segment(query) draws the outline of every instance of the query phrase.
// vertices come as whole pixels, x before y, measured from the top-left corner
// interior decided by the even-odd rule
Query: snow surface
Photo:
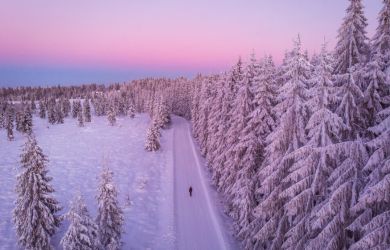
[[[80,128],[76,119],[66,118],[64,124],[51,125],[46,121],[34,116],[34,131],[40,146],[49,159],[49,176],[53,177],[52,184],[56,190],[55,196],[63,207],[62,214],[68,211],[70,203],[77,191],[81,192],[93,217],[97,215],[97,204],[96,200],[98,180],[104,161],[113,170],[115,183],[119,193],[119,201],[124,211],[125,224],[122,239],[124,249],[224,249],[237,248],[237,244],[230,234],[230,220],[222,212],[222,206],[215,191],[211,188],[207,174],[204,170],[204,163],[194,145],[189,132],[188,121],[174,116],[172,129],[162,131],[161,148],[158,152],[145,152],[144,147],[145,135],[150,122],[148,115],[137,115],[134,119],[118,117],[116,126],[109,126],[106,117],[93,117],[92,122]],[[14,227],[12,221],[12,212],[16,195],[14,194],[16,175],[20,170],[19,157],[21,147],[25,141],[24,136],[15,131],[15,140],[11,142],[6,140],[6,131],[0,129],[0,249],[18,249]],[[56,249],[60,249],[59,243],[68,226],[67,220],[60,227],[52,242]],[[189,183],[194,188],[193,197],[189,199],[188,192]]]

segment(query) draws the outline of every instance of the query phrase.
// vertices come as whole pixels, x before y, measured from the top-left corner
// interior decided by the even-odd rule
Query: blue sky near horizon
[[[193,76],[200,72],[204,73],[219,72],[228,68],[241,56],[245,59],[253,49],[259,57],[270,53],[278,63],[286,50],[291,48],[293,38],[300,33],[305,48],[311,53],[318,50],[324,39],[328,40],[330,48],[334,46],[337,33],[348,4],[348,0],[296,0],[292,1],[280,0],[249,0],[244,2],[235,0],[217,1],[199,0],[195,1],[166,0],[139,1],[70,0],[61,2],[46,0],[30,1],[26,0],[0,0],[0,86],[76,84],[87,83],[108,83],[121,82],[149,76]],[[366,15],[369,23],[368,34],[371,37],[376,27],[378,13],[382,5],[382,0],[363,0]]]

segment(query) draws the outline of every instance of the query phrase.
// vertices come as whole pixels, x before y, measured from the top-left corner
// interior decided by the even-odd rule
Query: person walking
[[[192,196],[192,192],[193,190],[191,185],[189,188],[189,193],[191,198]]]

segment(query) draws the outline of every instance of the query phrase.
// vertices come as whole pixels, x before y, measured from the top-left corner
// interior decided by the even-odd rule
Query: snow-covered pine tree
[[[370,70],[368,73],[369,86],[366,91],[371,95],[369,99],[374,107],[373,111],[376,112],[373,121],[374,125],[367,130],[371,133],[373,139],[365,144],[371,155],[363,169],[363,175],[367,176],[365,186],[360,195],[357,204],[351,209],[356,218],[348,229],[354,232],[356,238],[350,249],[385,249],[389,247],[390,243],[388,235],[390,234],[390,200],[388,195],[390,191],[390,110],[390,90],[389,83],[384,73],[389,66],[390,56],[390,0],[383,0],[384,5],[379,15],[379,24],[372,45],[372,56],[371,61],[368,65]]]
[[[365,78],[368,84],[368,85],[364,92],[364,98],[362,103],[364,112],[366,112],[362,115],[364,118],[366,123],[371,127],[377,124],[375,120],[378,113],[383,109],[381,101],[381,97],[389,93],[390,89],[390,84],[387,83],[385,73],[381,70],[384,68],[382,60],[379,56],[375,56],[365,67]]]
[[[82,111],[81,110],[77,112],[78,126],[80,127],[84,127],[84,120]]]
[[[21,124],[22,128],[22,132],[28,134],[28,135],[32,133],[33,122],[32,119],[32,114],[31,110],[29,106],[26,106],[23,111]]]
[[[83,106],[83,110],[85,121],[86,122],[91,122],[91,110],[90,103],[88,98],[87,97],[84,101]]]
[[[135,116],[135,108],[133,103],[131,102],[130,101],[129,107],[127,111],[127,113],[130,118],[134,118]]]
[[[389,197],[390,189],[390,106],[378,113],[380,122],[368,130],[376,136],[366,144],[372,153],[363,170],[364,175],[368,176],[366,184],[359,197],[358,201],[352,209],[353,212],[358,215],[355,221],[349,226],[349,230],[353,231],[358,234],[357,242],[352,245],[350,249],[386,249],[390,244],[388,235],[390,234],[390,201]],[[390,100],[389,96],[383,96],[382,100]]]
[[[79,193],[72,202],[70,210],[64,217],[71,222],[67,231],[61,241],[61,244],[64,250],[72,250],[76,249],[83,250],[97,250],[102,249],[99,236],[98,226],[90,216],[86,205],[84,200]]]
[[[284,206],[290,200],[285,197],[279,195],[291,185],[292,181],[284,181],[284,179],[297,163],[299,158],[291,156],[307,143],[305,129],[307,122],[307,112],[306,100],[308,95],[307,90],[308,76],[310,73],[310,65],[302,51],[300,37],[294,43],[294,48],[289,59],[286,63],[286,74],[284,77],[287,81],[279,90],[278,98],[279,102],[276,107],[277,114],[281,114],[280,123],[277,127],[267,138],[268,145],[265,150],[265,159],[258,173],[260,186],[257,191],[260,198],[258,206],[254,209],[257,223],[254,227],[253,241],[255,248],[265,248],[280,249],[291,226],[292,220]]]
[[[221,124],[220,123],[222,119],[221,115],[221,111],[224,97],[223,85],[226,78],[226,74],[224,72],[222,75],[216,76],[215,83],[214,82],[215,94],[214,92],[215,98],[210,98],[209,103],[210,107],[209,116],[209,138],[207,142],[207,153],[206,157],[208,166],[211,170],[212,173],[214,173],[215,164],[214,162],[217,156],[218,142],[218,129]],[[199,117],[199,114],[196,115]]]
[[[45,119],[46,117],[46,110],[44,102],[41,100],[39,102],[39,116],[41,119]]]
[[[107,118],[108,120],[110,125],[113,126],[116,124],[116,114],[113,106],[111,104],[110,106],[107,114]]]
[[[211,100],[215,98],[216,93],[215,88],[215,76],[210,76],[203,79],[202,86],[200,96],[200,100],[201,104],[199,109],[200,113],[198,120],[199,128],[198,137],[198,141],[200,145],[200,150],[202,155],[205,156],[208,154],[208,150],[207,145],[209,138],[209,114],[211,107]]]
[[[284,205],[285,214],[288,216],[290,228],[285,237],[282,248],[292,248],[303,249],[310,238],[312,233],[310,226],[311,213],[315,205],[323,202],[328,195],[326,185],[327,178],[335,166],[337,161],[334,144],[339,143],[341,131],[346,128],[341,119],[337,114],[333,113],[332,108],[336,98],[336,90],[332,81],[333,63],[331,55],[326,51],[326,45],[324,45],[318,59],[319,59],[314,71],[314,76],[311,81],[313,84],[308,93],[307,107],[309,108],[311,114],[306,127],[308,141],[305,145],[289,155],[285,156],[287,161],[293,159],[294,163],[287,171],[287,175],[282,181],[286,186],[279,196],[287,201]]]
[[[14,126],[13,124],[14,120],[14,110],[12,106],[8,106],[6,110],[6,122],[7,136],[8,140],[12,141],[14,138],[13,130]]]
[[[74,118],[78,118],[78,113],[81,112],[81,101],[79,100],[73,100],[72,107],[72,117]]]
[[[56,100],[53,98],[52,98],[48,101],[47,110],[48,122],[51,124],[55,124],[57,119],[56,113],[56,109],[55,108],[57,104]]]
[[[253,218],[252,212],[256,204],[254,193],[255,189],[255,181],[254,177],[259,163],[257,145],[258,139],[254,129],[246,129],[251,119],[251,115],[255,106],[253,100],[253,88],[255,84],[255,76],[258,76],[258,63],[253,53],[250,60],[245,68],[242,82],[239,88],[238,93],[233,105],[233,119],[228,138],[235,138],[235,140],[228,140],[230,148],[227,152],[227,158],[225,174],[222,175],[221,180],[223,182],[222,189],[226,189],[225,193],[229,198],[229,214],[236,222],[236,228],[238,232],[246,231]]]
[[[53,179],[47,175],[48,171],[47,166],[47,157],[43,154],[42,150],[38,145],[34,135],[29,135],[23,149],[21,156],[21,162],[22,172],[18,175],[16,188],[17,194],[16,206],[13,212],[13,218],[19,243],[23,247],[27,249],[53,249],[50,243],[50,238],[55,232],[60,223],[60,218],[55,214],[61,209],[57,201],[53,196],[54,188],[48,183]]]
[[[71,110],[71,104],[68,98],[64,98],[61,103],[62,103],[62,111],[64,115],[64,117],[68,117]]]
[[[230,127],[235,115],[232,111],[233,107],[232,106],[237,95],[240,84],[242,84],[243,74],[241,57],[238,61],[233,67],[228,74],[226,81],[224,85],[224,98],[221,113],[222,120],[218,129],[217,142],[218,147],[215,153],[217,156],[214,162],[215,166],[214,168],[213,179],[220,191],[222,187],[221,177],[225,172],[226,154],[228,147],[225,145],[228,145],[227,140],[226,134],[229,133]]]
[[[109,168],[105,167],[102,169],[101,179],[98,192],[99,192],[97,199],[98,201],[98,215],[96,220],[99,230],[100,241],[103,246],[107,249],[114,250],[120,249],[121,245],[121,236],[123,231],[122,227],[124,222],[123,213],[118,201],[118,194],[115,186],[113,180],[113,172]]]
[[[23,128],[22,124],[23,114],[21,110],[20,111],[20,107],[16,112],[15,116],[16,130],[19,132],[23,132]]]
[[[366,17],[364,15],[362,0],[349,0],[350,4],[346,11],[346,15],[340,28],[338,32],[338,39],[335,50],[335,74],[347,74],[350,72],[350,68],[357,65],[362,64],[367,60],[368,52],[369,52],[366,33],[367,21]]]
[[[61,104],[61,102],[57,102],[55,106],[55,117],[56,123],[61,124],[65,123],[64,122],[64,117],[63,110]]]
[[[380,59],[384,64],[382,70],[389,68],[390,58],[390,0],[383,0],[383,7],[379,14],[378,21],[379,23],[372,41],[372,54],[380,58]]]
[[[202,85],[201,82],[200,77],[199,75],[196,79],[192,88],[191,99],[191,113],[192,129],[192,133],[194,138],[197,138],[199,133],[199,126],[200,106],[200,94]]]
[[[358,234],[354,227],[354,220],[358,220],[357,215],[352,209],[358,201],[359,194],[363,187],[362,167],[366,164],[368,157],[365,146],[360,138],[356,140],[338,143],[333,151],[329,154],[337,159],[336,166],[329,175],[326,181],[328,193],[324,201],[316,205],[312,210],[312,217],[310,229],[312,233],[311,239],[306,247],[309,249],[348,249],[351,245],[358,238]]]
[[[148,128],[146,136],[145,149],[148,151],[156,151],[160,148],[159,137],[159,129],[155,122],[152,122],[151,126]]]
[[[36,108],[35,98],[33,97],[30,104],[30,108],[33,114],[34,112],[35,114]]]
[[[259,68],[259,73],[254,76],[253,85],[253,91],[254,95],[253,102],[254,109],[249,116],[249,121],[243,131],[243,136],[240,137],[240,143],[247,147],[245,154],[242,159],[244,168],[237,174],[246,177],[246,182],[243,183],[244,187],[239,192],[247,197],[245,204],[252,204],[241,210],[246,212],[241,212],[247,219],[239,219],[241,228],[237,235],[244,241],[244,248],[248,249],[253,248],[251,236],[252,238],[253,229],[258,223],[253,216],[253,210],[256,205],[256,200],[253,201],[255,194],[255,189],[259,184],[256,175],[264,157],[264,150],[266,137],[272,132],[276,124],[273,109],[274,104],[275,106],[276,83],[274,78],[276,70],[271,57],[268,56],[263,59]]]

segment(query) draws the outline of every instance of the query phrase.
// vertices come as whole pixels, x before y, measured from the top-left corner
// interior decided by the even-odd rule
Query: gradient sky
[[[240,55],[245,58],[254,49],[259,57],[265,53],[272,54],[277,62],[280,61],[285,50],[291,48],[293,38],[299,33],[306,48],[311,52],[318,51],[325,37],[333,48],[337,32],[348,4],[348,0],[226,0],[222,1],[204,0],[185,1],[181,0],[68,0],[64,1],[48,0],[0,0],[0,86],[68,84],[74,84],[94,82],[100,83],[119,82],[147,76],[192,76],[199,72],[217,72],[227,69]],[[382,5],[382,0],[364,0],[365,10],[369,23],[368,34],[372,35],[376,27],[378,13]]]

